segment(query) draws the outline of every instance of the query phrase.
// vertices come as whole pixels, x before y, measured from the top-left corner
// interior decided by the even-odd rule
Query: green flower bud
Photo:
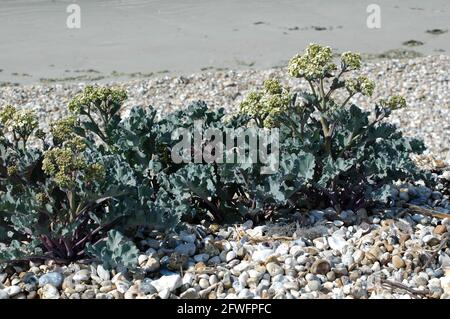
[[[18,170],[17,166],[15,165],[10,165],[8,166],[7,167],[7,174],[10,178],[11,177],[17,174]]]
[[[88,166],[86,174],[86,180],[89,181],[100,181],[104,179],[106,175],[105,167],[101,164],[99,163],[95,163]]]
[[[337,69],[336,65],[332,63],[333,55],[332,49],[329,47],[324,47],[317,44],[310,44],[305,50],[304,55],[297,55],[292,58],[289,62],[288,67],[289,74],[294,77],[300,78],[304,78],[308,80],[313,80],[321,78],[333,71]]]
[[[360,93],[365,96],[372,96],[373,93],[375,88],[375,83],[367,78],[366,76],[359,76],[355,79],[350,79],[345,81],[345,86],[349,93],[351,94]]]
[[[271,79],[264,82],[264,91],[257,91],[249,93],[240,106],[240,112],[262,120],[264,127],[272,127],[276,124],[274,120],[276,117],[286,111],[292,98],[288,88],[283,86],[276,80]]]
[[[11,121],[13,118],[13,117],[17,112],[16,108],[10,105],[6,105],[0,112],[0,122],[4,125],[6,126],[10,120]]]
[[[73,137],[74,129],[76,125],[77,118],[74,116],[70,116],[63,119],[61,119],[51,124],[51,128],[50,130],[52,134],[55,144],[60,144],[64,142],[65,141],[69,140]]]
[[[38,201],[39,205],[44,205],[48,203],[49,201],[49,200],[48,196],[44,193],[39,193],[35,196],[37,203]]]
[[[108,105],[113,104],[122,104],[127,98],[127,94],[125,90],[102,87],[86,86],[82,93],[75,96],[68,106],[69,111],[73,113],[79,113],[86,110],[89,107],[93,107],[105,112],[107,111]]]
[[[49,175],[54,177],[55,182],[62,188],[70,188],[74,187],[76,177],[76,173],[81,172],[85,169],[86,165],[84,158],[66,146],[65,148],[55,148],[48,151],[44,154],[44,157],[42,167],[45,173]]]
[[[27,139],[38,126],[38,121],[36,116],[34,112],[30,110],[18,110],[12,106],[6,106],[0,113],[0,122],[5,126],[7,130],[15,133],[19,137]]]
[[[281,94],[283,90],[282,86],[281,85],[278,80],[269,79],[264,82],[264,86],[266,93],[274,95],[275,94]]]
[[[349,52],[345,52],[341,55],[341,59],[342,67],[348,70],[357,70],[361,68],[361,55],[358,53]]]
[[[401,96],[395,95],[391,97],[390,96],[389,100],[381,100],[380,103],[383,107],[386,107],[392,110],[395,110],[404,108],[407,106],[405,98]]]

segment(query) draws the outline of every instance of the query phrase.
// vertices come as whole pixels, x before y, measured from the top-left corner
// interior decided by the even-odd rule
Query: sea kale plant
[[[130,239],[138,226],[164,230],[173,229],[180,221],[199,222],[205,218],[215,222],[233,222],[245,217],[258,220],[280,213],[291,213],[306,208],[335,207],[338,212],[344,209],[356,209],[390,201],[390,184],[397,179],[407,180],[428,179],[414,164],[409,156],[423,151],[424,147],[419,140],[405,138],[395,126],[385,121],[394,110],[406,107],[405,98],[394,96],[376,101],[373,112],[368,112],[350,102],[358,94],[370,97],[376,86],[367,76],[351,76],[362,67],[359,54],[347,52],[342,54],[338,65],[330,48],[312,44],[303,53],[292,58],[288,66],[289,75],[304,82],[310,89],[305,92],[297,92],[273,79],[266,80],[262,89],[249,93],[236,113],[227,114],[223,109],[211,110],[202,102],[197,102],[182,110],[163,115],[150,107],[133,106],[125,117],[121,109],[128,95],[122,89],[88,86],[68,104],[69,115],[51,124],[47,130],[42,130],[34,113],[6,106],[0,110],[0,261],[19,261],[23,258],[52,259],[62,263],[91,258],[99,260],[109,267],[133,267],[139,251]],[[205,160],[204,154],[217,155],[216,139],[223,140],[231,131],[239,133],[251,128],[279,131],[278,144],[273,140],[264,141],[269,156],[277,160],[276,169],[269,174],[262,172],[264,162],[212,161]],[[178,148],[182,138],[174,133],[181,129],[187,130],[189,139],[198,143],[188,147],[182,161],[174,160],[173,155],[181,152]],[[243,139],[243,144],[231,148],[232,159],[239,153],[253,154],[251,140]],[[198,122],[203,130],[214,128],[216,135],[199,134]],[[232,135],[231,142],[238,144],[239,136]]]
[[[392,182],[399,179],[408,180],[429,179],[429,177],[418,169],[409,156],[424,151],[424,144],[419,140],[406,138],[394,125],[385,121],[393,111],[406,107],[406,100],[400,96],[393,96],[376,102],[372,113],[362,109],[351,102],[352,98],[358,94],[368,97],[372,96],[375,88],[374,82],[364,75],[351,76],[362,67],[360,54],[346,52],[341,55],[339,64],[335,63],[331,48],[312,43],[303,53],[295,56],[289,61],[288,70],[290,76],[304,81],[311,90],[304,92],[292,92],[277,81],[272,79],[265,82],[263,90],[250,93],[241,105],[240,112],[251,116],[259,127],[279,127],[281,132],[280,158],[281,166],[279,173],[268,177],[267,182],[253,188],[264,186],[263,198],[278,205],[288,205],[292,209],[303,206],[321,207],[320,205],[333,206],[339,211],[343,209],[356,209],[382,202],[386,203],[390,195],[390,186]],[[339,90],[342,94],[340,100],[334,97]],[[256,178],[249,174],[248,179]]]

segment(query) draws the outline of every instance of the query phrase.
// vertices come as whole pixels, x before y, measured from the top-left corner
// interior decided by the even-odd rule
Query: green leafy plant
[[[282,167],[287,159],[308,154],[308,158],[299,159],[304,167],[310,168],[304,172],[301,185],[293,186],[297,183],[275,176],[269,177],[272,189],[280,190],[286,188],[296,190],[273,195],[274,201],[281,199],[292,207],[298,207],[306,203],[313,206],[324,205],[331,205],[339,209],[356,209],[382,201],[386,202],[390,194],[389,187],[392,182],[398,179],[414,180],[431,178],[416,167],[410,158],[412,153],[421,153],[425,148],[420,140],[404,138],[395,126],[384,121],[395,110],[406,107],[406,100],[399,96],[394,96],[375,104],[373,116],[350,102],[353,96],[360,94],[371,97],[376,85],[365,76],[350,77],[350,73],[361,68],[361,59],[358,54],[347,52],[342,54],[339,68],[334,62],[332,49],[312,43],[302,54],[294,56],[289,62],[288,71],[291,76],[305,80],[311,91],[292,94],[293,99],[275,107],[276,118],[271,121],[270,126],[278,126],[283,134],[280,139],[281,159]],[[241,112],[250,115],[257,125],[268,126],[260,121],[260,117],[270,117],[273,112],[265,103],[254,99],[254,93],[250,93],[241,106]],[[338,89],[348,94],[341,102],[333,98]],[[282,87],[275,80],[265,82],[265,87]],[[258,115],[249,111],[248,104],[253,104],[253,109],[260,110]]]
[[[342,54],[339,67],[335,62],[330,48],[312,44],[303,53],[292,58],[288,66],[289,75],[306,82],[310,89],[306,92],[295,92],[275,79],[265,81],[262,89],[248,94],[237,113],[227,114],[223,109],[212,111],[202,102],[197,102],[182,110],[159,116],[153,108],[133,107],[126,118],[120,114],[127,93],[119,89],[88,86],[69,103],[70,115],[51,124],[48,132],[40,130],[34,113],[7,106],[0,111],[0,239],[8,247],[0,251],[0,261],[28,258],[52,259],[65,263],[82,259],[96,258],[109,267],[133,267],[138,251],[123,235],[132,237],[137,225],[165,230],[175,228],[182,219],[194,223],[207,217],[218,222],[233,222],[244,217],[257,219],[280,213],[287,213],[304,208],[334,207],[338,210],[365,207],[389,201],[391,183],[396,180],[431,180],[429,176],[418,169],[410,158],[411,154],[423,152],[424,147],[420,140],[405,138],[395,126],[385,121],[393,111],[407,106],[403,97],[395,96],[376,102],[372,114],[351,103],[356,93],[371,97],[375,88],[374,83],[364,76],[351,77],[352,72],[361,68],[361,59],[358,54],[347,52]],[[198,154],[210,149],[217,139],[250,128],[279,129],[279,150],[278,169],[270,174],[262,174],[263,163],[215,161],[193,160]],[[199,144],[188,149],[187,161],[173,161],[171,155],[180,139],[174,139],[173,132],[181,128],[186,129],[192,140],[196,137],[196,122],[200,120],[204,129],[212,128],[219,132],[216,137],[201,134]],[[232,148],[230,155],[251,154],[252,143],[245,139],[242,146]],[[274,140],[266,143],[269,157],[276,154]],[[343,99],[336,98],[337,90],[346,93]],[[230,140],[237,143],[236,133]]]
[[[136,267],[138,259],[139,251],[132,241],[126,239],[122,234],[115,230],[109,230],[107,238],[106,238],[93,244],[88,244],[86,249],[89,254],[102,262],[105,267],[111,269],[119,267],[126,267],[132,269]]]

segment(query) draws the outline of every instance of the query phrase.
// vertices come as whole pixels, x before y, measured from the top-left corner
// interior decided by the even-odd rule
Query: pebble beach
[[[409,107],[396,112],[388,119],[400,127],[405,135],[424,139],[428,150],[423,158],[418,159],[424,167],[438,171],[440,180],[435,189],[428,189],[418,181],[414,184],[398,183],[392,195],[395,199],[390,207],[374,211],[365,210],[336,212],[333,208],[310,211],[256,225],[251,221],[232,226],[204,223],[200,225],[183,224],[177,233],[137,232],[134,239],[140,249],[139,268],[106,270],[102,265],[78,263],[62,266],[51,262],[9,266],[0,271],[0,299],[55,299],[59,298],[68,299],[178,299],[226,299],[231,298],[254,299],[309,299],[313,298],[388,299],[450,299],[450,249],[448,245],[450,226],[450,163],[445,161],[450,146],[450,88],[449,81],[450,57],[442,55],[409,59],[373,60],[365,63],[361,71],[378,84],[372,99],[359,98],[351,101],[368,110],[372,109],[374,100],[394,94],[404,95]],[[124,87],[129,97],[123,109],[124,113],[133,105],[154,106],[161,114],[186,106],[192,101],[203,100],[212,108],[224,107],[229,112],[236,110],[245,95],[250,91],[261,86],[264,79],[275,77],[295,90],[307,88],[306,83],[287,78],[283,67],[264,70],[212,71],[181,76],[156,76],[124,82],[110,82],[106,85]],[[10,104],[34,110],[39,114],[41,128],[46,129],[51,121],[66,115],[68,101],[89,83],[63,83],[0,87],[0,105]]]
[[[408,59],[373,60],[364,64],[361,73],[366,74],[377,84],[373,98],[358,97],[350,101],[368,110],[373,110],[375,100],[395,94],[403,95],[407,99],[408,107],[393,114],[389,120],[398,125],[406,135],[422,138],[428,148],[429,154],[441,160],[445,159],[449,151],[450,139],[450,56],[438,55],[420,58]],[[230,112],[237,110],[240,103],[249,91],[260,88],[264,80],[270,78],[277,78],[294,90],[307,90],[307,83],[287,77],[284,67],[264,70],[244,70],[208,71],[181,76],[166,76],[162,75],[123,82],[109,82],[105,84],[127,89],[128,97],[123,112],[135,105],[151,106],[162,112],[170,112],[189,105],[193,101],[204,100],[210,108],[224,108]],[[66,108],[69,101],[85,87],[86,83],[57,83],[0,87],[0,105],[12,105],[35,110],[39,116],[41,125],[45,129],[50,122],[67,114]]]

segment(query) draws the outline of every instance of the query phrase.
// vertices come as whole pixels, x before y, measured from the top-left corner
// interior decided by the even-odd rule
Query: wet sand
[[[352,50],[375,55],[394,49],[406,49],[425,55],[450,54],[450,33],[432,34],[425,31],[435,29],[450,30],[450,1],[446,0],[381,0],[377,1],[381,8],[381,29],[369,29],[366,24],[367,15],[366,8],[372,1],[283,0],[279,1],[233,0],[166,0],[143,1],[139,0],[105,1],[80,0],[76,2],[81,6],[81,29],[68,29],[66,25],[67,14],[66,7],[74,1],[46,0],[0,0],[0,82],[25,83],[96,80],[142,77],[168,72],[174,74],[184,74],[213,68],[236,69],[256,68],[261,69],[282,65],[294,54],[311,42],[317,42],[331,46],[338,51]],[[420,41],[422,45],[410,47],[402,44],[410,40]]]

